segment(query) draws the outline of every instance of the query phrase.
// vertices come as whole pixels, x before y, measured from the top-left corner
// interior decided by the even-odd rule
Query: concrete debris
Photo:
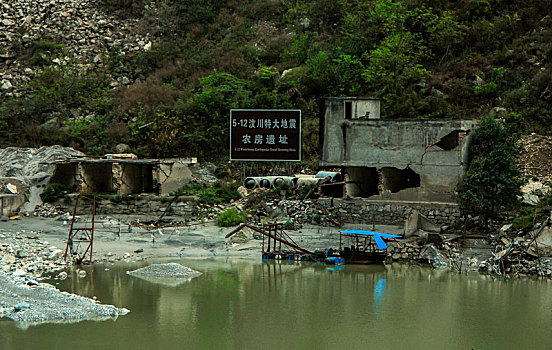
[[[527,253],[535,257],[544,256],[549,257],[547,256],[552,256],[552,227],[544,227],[540,232],[528,246]],[[537,235],[537,232],[533,233]]]
[[[441,229],[440,226],[436,225],[430,221],[427,217],[422,214],[417,210],[412,210],[412,212],[408,218],[405,222],[404,231],[404,238],[410,237],[414,235],[420,235],[421,231],[441,233]]]
[[[12,194],[17,194],[17,186],[12,184],[8,183],[6,186],[7,191]]]
[[[522,202],[529,205],[537,205],[541,197],[546,196],[550,191],[550,187],[538,181],[534,181],[530,180],[527,184],[522,187],[521,189],[523,196]]]
[[[420,255],[420,259],[426,259],[432,265],[436,267],[448,267],[450,264],[449,259],[440,251],[436,247],[431,244],[428,244],[421,250]]]

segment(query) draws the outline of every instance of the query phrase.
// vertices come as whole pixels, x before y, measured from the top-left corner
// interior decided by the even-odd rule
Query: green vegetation
[[[458,184],[457,188],[461,210],[465,213],[474,216],[480,216],[481,222],[486,225],[489,219],[495,218],[499,212],[512,209],[519,205],[518,197],[522,195],[520,188],[523,183],[521,172],[516,163],[520,150],[516,143],[516,137],[501,123],[490,117],[485,117],[474,133],[470,146],[471,162],[467,172]]]
[[[78,69],[83,62],[70,62],[66,65],[53,64],[54,59],[64,56],[66,48],[51,38],[45,38],[18,52],[21,65],[41,72],[29,81],[26,96],[0,96],[0,146],[66,144],[95,155],[111,151],[117,143],[127,143],[141,157],[198,156],[223,161],[227,155],[229,131],[227,124],[230,108],[300,108],[303,113],[303,155],[306,160],[316,159],[318,143],[318,99],[323,96],[373,96],[381,98],[383,118],[476,118],[500,109],[508,125],[521,132],[551,133],[552,69],[550,64],[552,25],[550,1],[529,2],[520,7],[517,2],[497,0],[468,0],[459,2],[430,0],[357,0],[283,1],[269,0],[177,1],[161,0],[147,7],[144,0],[98,0],[97,5],[101,10],[125,19],[137,19],[143,29],[157,37],[149,51],[122,55],[121,48],[114,46],[91,70]],[[134,84],[110,92],[110,82],[125,76]],[[48,127],[54,118],[60,127]]]
[[[41,199],[45,202],[50,203],[54,202],[60,199],[65,197],[65,195],[72,192],[71,188],[65,185],[61,184],[54,183],[52,184],[51,184],[45,189],[41,195]]]
[[[294,223],[292,221],[288,220],[284,223],[284,229],[289,230],[295,229],[294,228]]]
[[[198,203],[208,204],[210,205],[224,203],[230,203],[231,201],[240,199],[241,195],[237,192],[238,184],[234,182],[224,183],[220,181],[217,181],[210,185],[206,184],[189,183],[177,192],[181,194],[186,195],[198,196]]]
[[[222,212],[219,216],[216,221],[217,225],[221,227],[229,227],[234,226],[246,221],[246,217],[245,215],[234,208],[230,208]]]

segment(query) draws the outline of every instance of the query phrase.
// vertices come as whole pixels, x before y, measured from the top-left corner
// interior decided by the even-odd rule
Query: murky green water
[[[10,321],[0,321],[0,349],[405,349],[552,349],[552,283],[548,281],[524,280],[501,281],[481,276],[459,276],[423,268],[400,266],[348,266],[336,271],[321,265],[262,264],[259,260],[225,260],[183,260],[179,262],[203,272],[203,276],[186,283],[174,286],[156,284],[124,274],[129,270],[145,264],[107,266],[111,270],[105,271],[103,266],[95,266],[95,272],[82,279],[73,278],[59,284],[61,289],[88,296],[96,296],[103,302],[130,309],[131,313],[113,321],[88,321],[75,324],[52,324],[19,329]]]

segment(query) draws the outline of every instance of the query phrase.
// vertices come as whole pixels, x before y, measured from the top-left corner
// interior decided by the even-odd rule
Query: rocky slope
[[[24,85],[42,68],[33,66],[33,61],[44,60],[54,65],[61,66],[76,65],[83,69],[92,69],[108,58],[111,52],[122,56],[148,49],[153,44],[149,34],[139,34],[137,19],[120,20],[101,11],[95,5],[95,0],[3,0],[0,6],[0,96],[20,96]],[[112,87],[131,83],[128,77],[113,77]],[[40,50],[51,49],[47,57]]]

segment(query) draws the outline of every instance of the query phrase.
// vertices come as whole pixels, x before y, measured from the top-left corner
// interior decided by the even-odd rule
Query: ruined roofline
[[[194,164],[198,162],[191,158],[165,159],[136,159],[114,158],[110,159],[104,158],[93,158],[77,157],[63,160],[59,160],[50,162],[42,162],[39,164],[78,164],[76,163],[85,164],[124,164],[147,165],[169,164],[173,164],[176,162],[182,162],[190,164]]]
[[[325,100],[338,100],[336,101],[345,100],[371,100],[378,101],[381,99],[374,97],[362,97],[349,96],[345,97],[323,97],[320,99]]]
[[[479,119],[460,119],[438,118],[418,119],[416,118],[381,118],[377,119],[349,119],[350,122],[357,122],[361,123],[372,122],[383,123],[394,122],[409,123],[407,122],[416,123],[421,123],[419,124],[428,123],[433,123],[431,122],[440,123],[451,123],[449,124],[458,123],[479,123]]]
[[[433,164],[411,163],[400,163],[391,161],[386,163],[368,163],[365,161],[343,161],[339,163],[334,163],[323,161],[319,161],[319,166],[322,167],[336,168],[349,167],[364,167],[383,168],[392,167],[400,169],[404,169],[410,166],[428,166],[449,167],[453,168],[458,166],[458,164]]]

